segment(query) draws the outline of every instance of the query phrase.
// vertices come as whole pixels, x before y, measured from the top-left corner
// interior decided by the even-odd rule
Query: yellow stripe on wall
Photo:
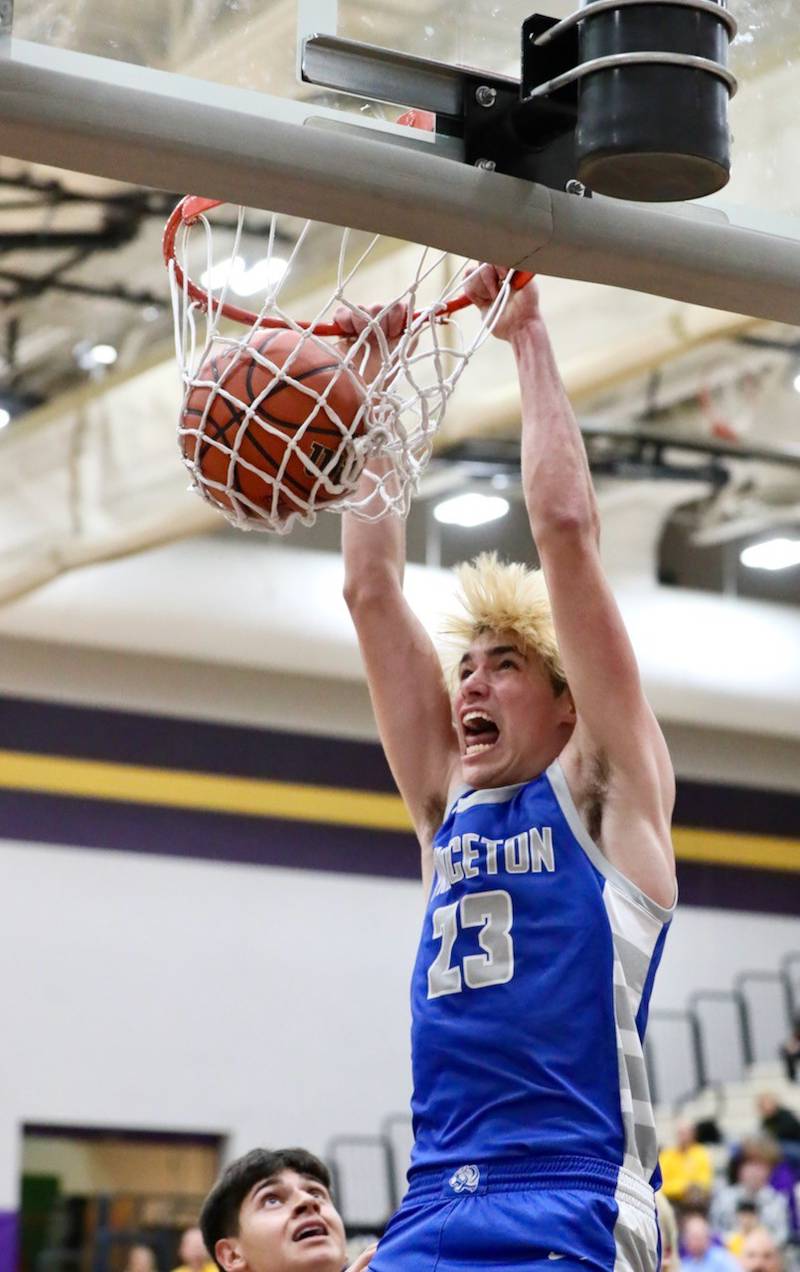
[[[291,820],[346,825],[371,829],[406,831],[412,826],[399,796],[393,795],[298,784],[79,759],[0,751],[0,787],[87,798],[103,799]]]
[[[411,830],[411,823],[400,797],[396,795],[240,777],[0,750],[0,788],[92,799],[114,800],[150,805],[401,832]],[[678,860],[800,873],[800,841],[732,832],[676,827],[672,833]]]
[[[753,868],[800,872],[800,841],[767,836],[758,836],[735,832],[718,832],[709,830],[675,827],[672,832],[677,859],[685,861],[694,861],[712,864],[721,864]]]

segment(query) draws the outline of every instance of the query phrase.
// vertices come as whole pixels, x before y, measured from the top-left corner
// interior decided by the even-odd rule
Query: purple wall
[[[418,878],[419,856],[413,833],[224,813],[201,808],[176,808],[32,790],[0,789],[0,839],[145,853],[406,879]],[[60,756],[203,773],[333,787],[341,791],[393,792],[394,784],[379,746],[375,743],[44,702],[0,696],[0,736],[5,747],[37,757]],[[800,794],[681,780],[678,784],[675,826],[797,840],[797,863],[782,871],[728,862],[679,862],[680,903],[796,915],[800,867]]]
[[[0,1272],[16,1272],[17,1264],[17,1247],[18,1217],[16,1212],[0,1211]]]

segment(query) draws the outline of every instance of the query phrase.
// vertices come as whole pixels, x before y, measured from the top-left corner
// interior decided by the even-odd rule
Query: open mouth
[[[481,754],[492,748],[499,739],[500,733],[498,726],[489,716],[479,710],[472,710],[464,714],[462,721],[465,743],[465,758],[471,758]]]
[[[292,1238],[293,1242],[301,1242],[327,1236],[327,1230],[324,1224],[317,1221],[313,1221],[305,1224],[299,1228]]]

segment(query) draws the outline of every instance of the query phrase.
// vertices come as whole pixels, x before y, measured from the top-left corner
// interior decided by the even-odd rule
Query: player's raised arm
[[[430,844],[443,815],[449,785],[458,757],[458,746],[451,719],[451,706],[434,643],[402,594],[405,559],[405,522],[392,512],[371,523],[349,513],[343,516],[344,593],[357,633],[381,741],[396,782],[413,821],[423,852],[423,882],[427,888],[430,877]],[[356,496],[359,500],[374,487],[368,475],[364,476]]]
[[[644,695],[634,652],[600,560],[598,512],[582,438],[560,378],[546,328],[540,314],[535,284],[529,284],[512,298],[494,332],[511,343],[517,361],[522,397],[522,477],[531,527],[549,591],[558,642],[577,717],[576,727],[561,759],[578,810],[593,805],[601,819],[598,837],[608,858],[656,902],[669,907],[674,899],[674,862],[668,829],[674,797],[674,778],[664,738]],[[500,271],[485,265],[469,288],[479,304],[489,303],[499,287]],[[626,808],[625,826],[613,816],[617,806]],[[603,818],[606,814],[616,833],[604,834]]]
[[[390,766],[423,848],[423,878],[428,885],[428,850],[434,834],[443,817],[449,783],[458,756],[449,700],[439,660],[430,636],[405,599],[402,588],[405,556],[405,523],[392,512],[376,523],[367,523],[348,513],[343,517],[344,593],[357,633],[380,737]]]

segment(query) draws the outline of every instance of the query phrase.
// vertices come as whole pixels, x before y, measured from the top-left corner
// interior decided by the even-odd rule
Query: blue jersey
[[[642,1047],[651,991],[672,911],[655,904],[608,862],[582,824],[557,760],[542,776],[519,786],[463,792],[455,801],[434,841],[434,877],[412,984],[413,1109],[415,1137],[411,1169],[481,1161],[562,1155],[596,1159],[650,1181],[657,1172],[657,1143]]]

